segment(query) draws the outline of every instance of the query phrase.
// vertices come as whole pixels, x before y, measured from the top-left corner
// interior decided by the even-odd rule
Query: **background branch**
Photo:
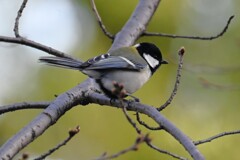
[[[96,19],[97,20],[99,25],[103,32],[108,38],[113,39],[114,39],[114,35],[113,35],[109,32],[107,30],[104,24],[103,23],[101,18],[98,12],[96,7],[95,2],[94,0],[91,0],[92,9],[95,15]]]
[[[175,83],[174,88],[169,98],[162,106],[158,108],[158,111],[161,111],[167,107],[172,101],[177,92],[178,87],[180,83],[181,73],[181,72],[183,65],[183,58],[185,51],[184,47],[183,47],[178,51],[179,59],[177,72],[176,79]]]
[[[15,23],[13,31],[14,30],[15,37],[20,37],[19,30],[19,21],[21,17],[23,11],[26,6],[26,5],[28,1],[29,0],[23,0],[23,1],[20,8],[17,13],[17,18],[16,16]]]
[[[151,148],[161,153],[166,154],[174,158],[182,160],[187,160],[187,158],[182,157],[176,154],[174,154],[170,152],[159,148],[155,146],[150,142],[150,141],[145,143]]]
[[[59,149],[63,146],[67,144],[75,135],[79,133],[80,129],[80,128],[78,125],[75,129],[71,129],[68,133],[69,133],[69,136],[62,142],[55,147],[51,149],[46,153],[42,155],[37,158],[33,159],[36,160],[40,160],[45,159],[45,158],[53,153]]]
[[[231,16],[230,16],[228,20],[226,25],[220,33],[215,36],[208,37],[192,36],[175,35],[172,34],[158,33],[148,32],[146,31],[141,35],[146,36],[158,36],[162,37],[175,38],[190,39],[197,40],[211,40],[216,39],[222,36],[227,30],[231,22],[234,17],[234,15],[233,15]]]
[[[105,152],[101,157],[97,158],[97,160],[104,160],[113,159],[118,157],[122,155],[127,153],[128,152],[132,151],[136,151],[138,150],[138,146],[142,143],[147,142],[145,141],[150,141],[148,135],[140,135],[135,141],[135,143],[131,146],[115,154],[108,156],[107,157]]]
[[[195,145],[199,145],[205,143],[210,142],[214,140],[225,136],[237,134],[240,134],[240,130],[236,130],[236,131],[223,132],[213,136],[206,139],[195,141],[194,142]]]

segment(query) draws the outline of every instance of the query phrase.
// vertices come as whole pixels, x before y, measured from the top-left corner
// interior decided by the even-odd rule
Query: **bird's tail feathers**
[[[81,70],[81,66],[82,62],[78,60],[69,58],[61,57],[42,57],[38,59],[40,60],[38,61],[45,63],[49,65],[56,66],[64,68],[75,69],[77,70]]]

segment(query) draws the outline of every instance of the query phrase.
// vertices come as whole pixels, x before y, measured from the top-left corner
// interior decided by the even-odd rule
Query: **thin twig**
[[[122,104],[122,110],[129,123],[131,124],[138,134],[141,134],[141,130],[137,127],[137,125],[131,118],[128,114],[126,108],[126,106],[124,104],[122,99],[120,99],[120,103]]]
[[[172,38],[178,38],[187,39],[202,40],[211,40],[216,39],[222,36],[227,30],[231,22],[231,21],[234,17],[234,15],[233,15],[231,16],[230,16],[228,20],[226,25],[220,33],[215,36],[208,37],[192,36],[188,36],[176,35],[170,34],[160,33],[146,32],[146,30],[143,34],[143,36],[158,36]]]
[[[98,22],[100,27],[105,35],[111,39],[114,39],[114,35],[113,35],[109,32],[107,30],[104,24],[103,23],[101,18],[98,12],[96,7],[95,2],[94,0],[91,0],[91,3],[92,9]]]
[[[65,145],[78,133],[79,133],[80,129],[80,128],[78,125],[76,128],[69,131],[69,135],[68,138],[67,138],[62,142],[55,147],[51,149],[46,153],[34,159],[35,160],[40,160],[44,159],[48,156],[50,155],[61,147]]]
[[[66,54],[62,52],[45,45],[42,44],[22,37],[16,37],[16,38],[14,37],[0,36],[0,42],[12,43],[17,44],[25,45],[29,47],[35,48],[55,56],[60,57],[72,58],[71,56]]]
[[[22,15],[24,8],[25,8],[28,1],[29,0],[23,0],[23,1],[20,8],[17,13],[17,16],[15,20],[15,23],[13,31],[14,31],[15,37],[21,37],[19,33],[19,21]]]
[[[146,144],[151,148],[161,153],[166,154],[173,157],[174,158],[182,160],[187,160],[187,158],[182,157],[176,154],[170,152],[166,150],[161,149],[153,145],[150,141],[148,143],[146,140]]]
[[[10,112],[18,110],[27,109],[44,109],[49,105],[50,105],[51,102],[20,102],[22,103],[17,103],[10,105],[0,106],[0,115],[7,112]]]
[[[106,160],[116,158],[128,152],[133,151],[137,151],[138,149],[139,144],[144,143],[142,142],[150,141],[149,137],[147,136],[149,135],[140,135],[135,141],[135,143],[131,146],[130,147],[118,152],[118,153],[108,156],[107,157],[105,152],[101,157],[97,158],[97,160]]]
[[[181,72],[183,64],[183,56],[185,52],[185,50],[183,46],[178,52],[179,58],[178,67],[177,72],[176,79],[173,91],[172,92],[170,97],[169,98],[161,107],[157,108],[159,112],[160,111],[161,111],[167,107],[172,101],[177,92],[179,84],[180,84]]]
[[[206,139],[195,141],[194,142],[195,145],[199,145],[204,143],[211,142],[211,141],[219,138],[222,137],[235,134],[240,134],[240,130],[235,130],[237,131],[232,131],[220,133],[211,137],[210,137]]]
[[[138,134],[141,134],[141,130],[137,127],[137,125],[131,118],[128,114],[126,108],[125,104],[124,103],[124,99],[123,99],[127,94],[128,96],[128,94],[124,88],[124,85],[120,83],[114,81],[113,83],[113,87],[114,87],[112,91],[112,94],[118,97],[118,99],[121,105],[122,110],[129,123],[131,124]]]
[[[152,127],[150,126],[140,119],[140,115],[137,111],[136,113],[136,116],[137,120],[139,123],[140,124],[147,128],[147,129],[152,130],[160,130],[164,128],[160,126],[158,127]]]

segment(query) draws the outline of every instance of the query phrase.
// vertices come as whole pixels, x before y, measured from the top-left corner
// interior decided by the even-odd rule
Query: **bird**
[[[115,98],[131,96],[135,92],[141,88],[152,76],[159,67],[163,64],[168,64],[168,61],[163,60],[161,52],[159,48],[155,44],[147,42],[142,42],[128,47],[124,47],[109,51],[108,53],[100,55],[83,62],[74,58],[52,56],[40,57],[38,61],[45,63],[49,65],[71,69],[78,70],[89,77],[94,79],[101,89],[105,95],[111,98]]]

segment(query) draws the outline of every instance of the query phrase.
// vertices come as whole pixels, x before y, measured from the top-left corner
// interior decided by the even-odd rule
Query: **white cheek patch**
[[[151,67],[154,68],[158,65],[159,65],[159,61],[150,55],[145,53],[143,53],[143,56]]]
[[[139,42],[138,44],[135,44],[134,47],[136,48],[140,46]]]

